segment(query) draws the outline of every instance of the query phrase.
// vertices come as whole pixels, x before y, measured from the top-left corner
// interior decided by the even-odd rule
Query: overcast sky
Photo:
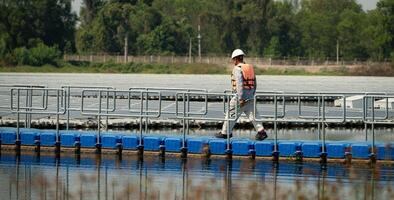
[[[370,10],[376,8],[376,3],[379,1],[377,0],[356,0],[361,4],[362,4],[364,10]],[[73,0],[73,11],[75,11],[78,15],[79,13],[79,12],[82,0]]]
[[[375,9],[376,7],[376,3],[377,5],[378,0],[358,0],[359,3],[362,4],[364,10],[368,10]]]

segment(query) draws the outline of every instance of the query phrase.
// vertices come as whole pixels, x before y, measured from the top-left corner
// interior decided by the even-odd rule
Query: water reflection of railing
[[[59,116],[67,114],[66,130],[69,126],[70,111],[78,112],[85,116],[93,116],[97,118],[97,148],[100,148],[100,138],[102,126],[101,121],[105,117],[105,129],[108,130],[108,121],[110,117],[126,119],[131,118],[139,119],[140,133],[140,138],[147,134],[150,119],[156,119],[169,118],[179,120],[182,124],[183,131],[182,146],[182,155],[186,157],[186,137],[189,133],[189,121],[194,120],[212,121],[228,123],[235,120],[235,117],[225,118],[225,114],[229,112],[229,103],[232,98],[237,100],[237,96],[227,91],[220,93],[207,92],[205,89],[132,87],[127,90],[121,90],[106,86],[87,87],[83,86],[63,86],[59,89],[47,88],[43,86],[33,86],[5,85],[0,87],[9,89],[10,101],[9,112],[17,114],[17,142],[19,138],[19,114],[26,114],[25,127],[29,128],[31,123],[31,115],[56,115],[56,129],[59,133]],[[366,141],[368,141],[368,128],[372,130],[372,146],[375,146],[375,124],[394,124],[390,117],[389,102],[394,96],[389,93],[315,93],[257,92],[255,96],[254,107],[255,111],[259,111],[262,115],[254,116],[260,122],[273,124],[274,146],[273,157],[277,159],[278,155],[278,125],[285,123],[300,123],[317,125],[318,131],[318,138],[322,143],[322,152],[321,156],[325,161],[326,157],[325,145],[326,139],[326,127],[330,124],[345,123],[355,119],[363,122],[365,126]],[[355,111],[348,108],[347,103],[348,98],[353,95],[362,95],[362,102],[361,111]],[[317,100],[317,105],[312,108],[304,105],[303,101],[309,99]],[[376,109],[375,100],[385,100],[385,109]],[[333,99],[341,102],[340,109],[328,105]],[[230,139],[227,138],[227,154],[231,157]],[[296,110],[289,109],[288,102],[296,102]],[[143,151],[142,139],[139,139],[139,150]],[[374,147],[372,149],[371,159],[375,157]],[[71,97],[79,98],[80,101],[71,101]],[[219,106],[223,102],[223,113]],[[266,104],[267,100],[274,104]],[[2,103],[0,109],[5,109]],[[1,100],[7,103],[7,100]],[[20,105],[25,102],[23,106]]]
[[[193,158],[188,161],[171,158],[163,161],[155,157],[148,157],[143,160],[132,158],[128,160],[117,160],[102,158],[84,158],[43,156],[5,154],[0,159],[1,177],[8,186],[2,188],[4,198],[15,199],[116,199],[202,199],[197,197],[206,195],[210,198],[221,199],[237,199],[241,198],[250,199],[256,198],[281,199],[285,197],[294,197],[299,195],[310,198],[322,199],[343,197],[369,199],[387,199],[391,197],[392,193],[393,170],[390,166],[372,167],[349,166],[333,164],[328,164],[324,169],[319,163],[306,163],[300,164],[292,163],[274,164],[268,161],[234,160],[230,162],[223,160],[209,160]],[[331,189],[335,189],[335,194],[330,193]],[[377,175],[377,170],[383,172]],[[302,194],[305,189],[308,193]]]

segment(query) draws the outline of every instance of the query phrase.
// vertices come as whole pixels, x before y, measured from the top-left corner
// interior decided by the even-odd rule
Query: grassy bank
[[[231,69],[213,64],[153,64],[131,63],[126,64],[104,63],[74,62],[62,62],[57,65],[59,66],[46,65],[38,67],[36,66],[0,66],[0,72],[19,72],[42,73],[126,73],[161,74],[227,74],[231,73]],[[394,76],[394,68],[389,66],[368,66],[350,69],[343,67],[334,69],[336,70],[324,68],[317,72],[309,72],[303,69],[282,69],[276,68],[260,69],[256,69],[256,75],[312,75],[335,76]]]
[[[0,66],[0,72],[22,72],[43,73],[47,72],[52,73],[134,73],[157,74],[227,74],[228,70],[224,67],[213,65],[185,64],[180,65],[176,64],[152,64],[130,63],[126,64],[104,63],[73,62],[65,62],[67,63],[62,63],[58,66],[46,65],[38,67],[34,66],[16,66],[8,67]]]

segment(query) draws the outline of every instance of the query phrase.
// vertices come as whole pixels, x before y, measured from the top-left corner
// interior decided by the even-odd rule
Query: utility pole
[[[201,39],[202,37],[200,33],[200,25],[198,25],[198,38],[197,36],[198,40],[198,49],[199,61],[201,64]]]
[[[336,64],[339,65],[339,41],[337,38],[336,52]]]
[[[124,63],[127,63],[128,61],[128,39],[127,35],[129,34],[126,33],[124,41],[125,41],[124,48]]]
[[[192,52],[192,41],[190,37],[189,42],[189,63],[191,63],[192,59],[191,61],[192,58],[192,54],[191,56]]]

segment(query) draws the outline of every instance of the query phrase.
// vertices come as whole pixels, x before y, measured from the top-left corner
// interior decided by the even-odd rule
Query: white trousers
[[[245,113],[248,118],[253,124],[256,131],[260,131],[264,129],[263,125],[261,123],[257,123],[254,116],[254,101],[253,99],[248,101],[241,107],[239,106],[237,101],[236,98],[232,98],[230,102],[230,106],[229,111],[226,115],[226,119],[228,119],[228,114],[230,114],[231,118],[237,118],[233,121],[229,121],[229,123],[228,124],[225,120],[222,129],[222,134],[227,134],[227,130],[229,129],[231,134],[237,120],[242,113]],[[260,115],[257,111],[256,116]],[[238,109],[238,112],[236,112],[236,109]]]

